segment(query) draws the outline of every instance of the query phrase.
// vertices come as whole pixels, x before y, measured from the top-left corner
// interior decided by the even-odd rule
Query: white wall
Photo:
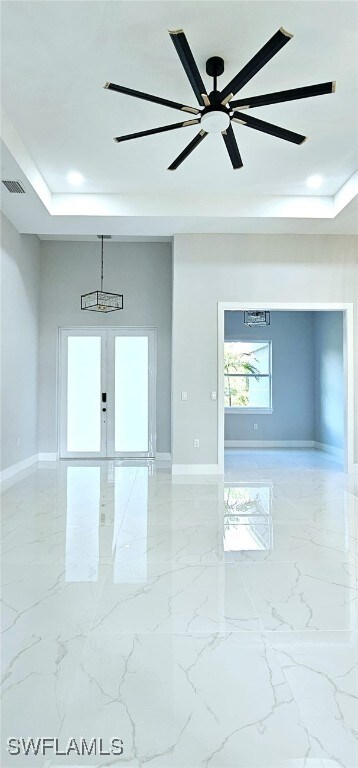
[[[82,294],[99,288],[100,242],[80,242],[42,241],[41,270],[40,362],[39,377],[39,452],[56,453],[58,449],[57,416],[58,354],[58,327],[99,326],[149,326],[157,328],[157,452],[170,452],[171,360],[172,258],[170,243],[126,243],[104,242],[104,288],[110,291],[124,293],[124,310],[105,315],[80,309],[80,298]]]
[[[319,312],[314,314],[314,328],[315,394],[315,441],[336,448],[343,448],[344,444],[344,379],[343,356],[343,316],[341,312]]]
[[[174,239],[173,352],[173,460],[175,464],[217,464],[217,402],[210,400],[210,390],[217,390],[217,302],[234,301],[276,302],[354,302],[355,308],[354,348],[355,408],[354,417],[355,449],[355,462],[358,462],[358,410],[357,406],[358,376],[358,339],[357,326],[358,304],[358,271],[357,238],[353,236],[267,235],[177,235]],[[200,449],[193,449],[193,437],[200,438]],[[180,397],[181,390],[188,390],[188,400],[183,402]]]
[[[244,311],[225,311],[225,340],[266,340],[272,342],[272,400],[273,412],[269,414],[225,413],[225,440],[231,441],[244,440],[265,440],[270,441],[291,440],[314,441],[314,367],[313,322],[314,312],[270,312],[270,325],[263,327],[248,327],[244,325]],[[253,430],[253,423],[257,423],[257,430]]]
[[[40,242],[36,235],[20,235],[5,216],[1,213],[1,469],[5,469],[36,455],[38,451],[38,436],[37,432],[38,418],[37,398],[38,380],[38,335],[39,313],[40,257]]]

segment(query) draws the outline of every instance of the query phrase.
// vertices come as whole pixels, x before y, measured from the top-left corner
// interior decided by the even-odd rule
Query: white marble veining
[[[346,562],[331,562],[319,559],[315,560],[239,564],[238,568],[260,617],[265,629],[318,630],[357,630],[357,576],[355,566]]]
[[[276,654],[277,659],[305,720],[309,725],[309,732],[325,765],[347,766],[354,768],[358,763],[358,741],[357,656],[357,635],[347,632],[315,632],[310,634],[298,633],[293,636],[282,633],[278,633],[269,639]]]
[[[157,637],[153,634],[117,636],[94,631],[86,647],[61,732],[65,742],[75,726],[76,732],[91,732],[95,727],[109,739],[115,723],[119,723],[127,751],[128,765],[133,766],[148,764],[173,768],[229,766],[235,768],[243,764],[248,767],[286,765],[303,765],[306,757],[315,755],[315,750],[288,685],[271,648],[258,633],[168,634]]]
[[[357,768],[357,574],[356,569],[358,500],[356,479],[346,476],[333,458],[317,451],[228,451],[225,477],[171,477],[170,470],[139,462],[63,462],[39,465],[2,494],[2,556],[3,768],[58,768],[119,766],[165,768]],[[7,737],[57,737],[62,748],[70,738],[123,738],[123,756],[9,756],[6,751]]]

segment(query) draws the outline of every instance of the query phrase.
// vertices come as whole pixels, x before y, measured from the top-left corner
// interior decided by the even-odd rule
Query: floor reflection
[[[67,467],[67,508],[66,533],[65,582],[71,582],[98,581],[99,554],[100,550],[99,533],[100,485],[100,467],[77,467]]]
[[[149,466],[115,466],[111,463],[106,465],[68,466],[66,473],[67,514],[66,527],[65,582],[98,582],[100,560],[113,558],[113,583],[131,584],[144,583],[148,580],[148,556],[155,550],[157,557],[163,540],[162,530],[152,526],[149,533],[148,516]],[[224,535],[222,544],[215,544],[215,535],[212,541],[208,537],[208,530],[199,532],[199,540],[195,542],[193,536],[197,537],[197,532],[191,531],[191,544],[186,541],[190,532],[183,538],[183,531],[172,531],[171,538],[167,539],[168,555],[182,552],[184,543],[188,552],[197,551],[199,557],[202,549],[215,548],[215,560],[228,554],[232,552],[261,552],[273,549],[272,498],[272,486],[266,483],[245,484],[236,482],[224,485]],[[199,542],[203,538],[202,547]]]
[[[130,494],[122,523],[118,528],[118,534],[115,547],[114,570],[114,583],[142,583],[147,581],[147,559],[148,551],[147,546],[143,546],[143,540],[147,540],[148,518],[148,467],[141,467],[136,469],[135,483]],[[120,487],[121,473],[129,468],[115,467],[115,521],[119,520],[121,513],[117,511],[117,505],[120,506]],[[134,567],[129,567],[128,562],[134,563]],[[125,551],[125,562],[123,556]]]
[[[228,552],[249,551],[265,551],[273,548],[272,501],[272,487],[268,485],[250,485],[239,483],[226,484],[224,488],[224,551]]]
[[[114,583],[138,583],[147,581],[147,547],[142,544],[147,539],[148,491],[148,479],[150,468],[146,466],[113,466],[112,462],[106,465],[94,466],[68,466],[66,473],[66,491],[67,497],[65,572],[65,582],[98,582],[100,557],[108,558],[114,555],[113,568]],[[108,533],[112,527],[112,531],[110,551],[107,547]],[[128,560],[136,564],[131,568],[128,564]],[[114,488],[114,496],[109,492],[110,488]]]

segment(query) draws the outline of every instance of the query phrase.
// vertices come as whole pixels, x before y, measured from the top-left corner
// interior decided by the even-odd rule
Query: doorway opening
[[[220,473],[225,472],[225,452],[233,461],[236,449],[238,461],[244,450],[318,449],[325,452],[347,472],[353,463],[353,309],[351,304],[290,304],[234,303],[219,303],[218,310],[218,357],[219,363],[218,386],[218,460]],[[270,314],[270,325],[249,327],[243,323],[246,310],[267,310]]]
[[[59,393],[59,458],[154,458],[156,437],[155,422],[156,362],[156,338],[154,329],[136,328],[74,328],[60,330]]]

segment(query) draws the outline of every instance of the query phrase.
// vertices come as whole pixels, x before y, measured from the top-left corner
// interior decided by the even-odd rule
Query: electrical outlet
[[[181,400],[183,401],[187,401],[188,397],[188,395],[187,391],[182,391],[181,394]]]
[[[16,446],[19,447],[20,447],[20,444],[21,442],[19,437],[17,437],[16,442]]]
[[[198,440],[197,438],[193,440],[193,444],[194,448],[198,448],[200,447],[200,443],[199,438]]]
[[[257,430],[258,426],[255,422],[253,425],[253,429],[256,430]]]

